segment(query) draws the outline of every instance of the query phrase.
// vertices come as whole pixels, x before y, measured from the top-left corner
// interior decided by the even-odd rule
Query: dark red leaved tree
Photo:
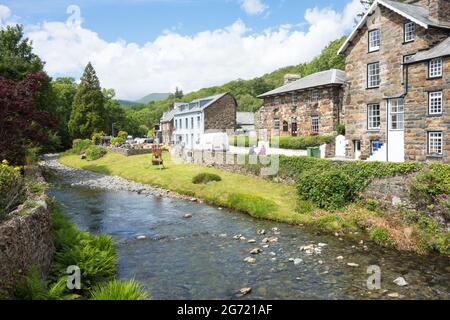
[[[44,144],[49,141],[48,130],[56,125],[54,117],[49,112],[36,111],[35,102],[36,95],[42,85],[46,80],[46,75],[42,72],[28,75],[22,82],[17,82],[0,78],[0,161],[6,159],[12,164],[20,165],[24,164],[26,151],[28,147],[39,144]]]

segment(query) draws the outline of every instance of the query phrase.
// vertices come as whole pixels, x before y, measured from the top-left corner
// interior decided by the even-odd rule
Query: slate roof
[[[378,5],[381,5],[412,21],[426,29],[430,27],[436,27],[441,28],[450,29],[450,22],[447,24],[441,24],[434,21],[430,19],[429,8],[415,4],[411,4],[403,3],[397,1],[387,0],[376,0],[372,5],[339,50],[338,54],[344,53],[347,48],[356,35],[359,29],[363,26],[366,21],[368,17],[374,10]]]
[[[162,117],[161,119],[161,123],[167,123],[173,120],[174,116],[174,110],[170,110],[172,111],[165,112]]]
[[[229,93],[221,93],[223,94],[213,95],[215,96],[206,97],[194,100],[188,103],[182,103],[178,104],[174,110],[174,116],[176,116],[182,114],[190,113],[195,112],[200,112],[219,100],[223,97]]]
[[[287,84],[283,86],[258,96],[260,98],[291,92],[322,86],[327,85],[343,85],[346,81],[346,76],[344,71],[335,69],[325,71],[316,73],[305,77],[293,82]]]
[[[408,61],[408,64],[418,62],[429,60],[436,58],[448,56],[450,56],[450,37],[449,37],[438,45],[428,50],[419,52]]]
[[[238,125],[254,125],[255,123],[255,114],[251,112],[237,112],[236,117],[236,121]]]

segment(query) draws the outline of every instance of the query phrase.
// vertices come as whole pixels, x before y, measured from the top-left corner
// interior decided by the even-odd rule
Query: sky
[[[359,0],[326,0],[310,1],[288,0],[113,0],[0,0],[0,28],[17,23],[23,24],[27,38],[33,41],[34,50],[46,63],[45,69],[52,77],[67,76],[79,78],[86,64],[91,61],[98,74],[103,87],[116,89],[117,98],[135,100],[154,92],[173,92],[177,86],[187,92],[237,79],[250,79],[283,67],[308,61],[318,54],[331,41],[351,32],[356,15],[363,10]]]

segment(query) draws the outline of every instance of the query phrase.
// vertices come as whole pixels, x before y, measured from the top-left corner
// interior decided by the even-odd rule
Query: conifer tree
[[[72,111],[68,126],[72,137],[77,138],[90,139],[93,133],[107,130],[106,125],[106,114],[104,104],[104,97],[101,89],[99,80],[91,63],[88,63],[83,74],[74,99]]]

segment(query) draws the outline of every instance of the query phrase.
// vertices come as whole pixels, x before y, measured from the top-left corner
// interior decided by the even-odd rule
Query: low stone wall
[[[128,157],[129,156],[133,156],[146,154],[150,154],[152,153],[152,149],[131,149],[112,147],[108,147],[107,150],[113,152],[121,154]]]
[[[397,176],[389,178],[381,179],[376,179],[368,186],[364,192],[363,196],[366,198],[375,199],[385,208],[395,208],[399,206],[414,208],[410,201],[409,188],[413,176],[411,175],[409,176]]]
[[[42,275],[46,275],[50,269],[55,249],[53,241],[51,222],[51,212],[46,194],[39,196],[30,196],[31,203],[35,206],[31,208],[23,207],[18,209],[10,214],[11,218],[0,223],[0,298],[10,298],[14,296],[14,291],[18,281],[34,266],[40,271]],[[42,177],[39,175],[38,180],[43,181]]]

